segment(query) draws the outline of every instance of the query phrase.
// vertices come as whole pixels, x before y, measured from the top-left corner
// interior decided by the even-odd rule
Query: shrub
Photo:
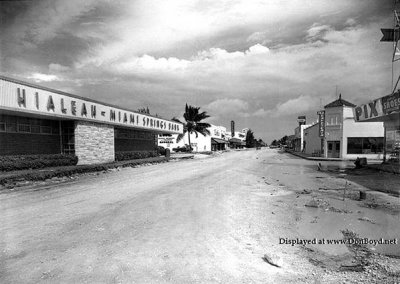
[[[158,156],[157,151],[136,151],[132,152],[119,152],[115,153],[115,160],[117,161],[121,161],[139,159],[143,159],[151,157],[156,157]]]
[[[157,149],[159,155],[161,155],[165,156],[166,152],[166,149],[164,147],[160,146],[158,146]]]
[[[0,176],[0,185],[8,185],[12,187],[18,186],[17,182],[23,180],[35,181],[44,180],[56,177],[66,177],[79,174],[83,174],[93,172],[107,171],[115,169],[122,167],[135,167],[139,165],[146,164],[150,164],[167,162],[169,160],[164,157],[156,157],[154,158],[150,158],[139,160],[124,161],[114,162],[106,164],[83,165],[77,166],[64,166],[49,170],[36,171],[16,172],[3,175]],[[0,191],[2,190],[0,187]]]
[[[75,155],[57,154],[52,155],[33,155],[11,156],[0,156],[0,171],[9,171],[29,169],[39,169],[47,167],[53,167],[64,166],[77,165],[78,159]]]

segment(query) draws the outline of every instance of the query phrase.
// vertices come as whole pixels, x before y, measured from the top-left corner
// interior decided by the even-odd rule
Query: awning
[[[222,139],[216,138],[212,138],[212,143],[215,144],[228,144],[228,142]]]
[[[236,138],[232,138],[228,141],[231,143],[241,143],[242,141],[240,139]]]

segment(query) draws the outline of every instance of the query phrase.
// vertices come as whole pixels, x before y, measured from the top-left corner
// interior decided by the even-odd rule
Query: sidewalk
[[[170,155],[170,159],[192,159],[194,158],[194,154],[190,153],[171,153]]]
[[[287,149],[284,150],[284,151],[291,154],[305,159],[317,161],[350,161],[346,159],[336,158],[332,158],[318,157],[314,157],[311,155],[301,152],[297,152]]]
[[[382,161],[380,160],[367,160],[368,164],[364,168],[374,169],[372,170],[387,172],[396,174],[400,174],[400,164],[382,163]],[[334,158],[314,157],[310,156],[309,154],[296,152],[289,150],[286,149],[285,152],[308,160],[321,161],[356,161],[354,160],[342,159],[338,158]]]

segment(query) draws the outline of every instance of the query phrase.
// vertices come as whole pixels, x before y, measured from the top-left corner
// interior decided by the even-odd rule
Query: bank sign
[[[0,109],[19,112],[56,117],[63,119],[85,120],[95,122],[155,131],[166,133],[174,133],[178,134],[183,133],[183,128],[182,124],[143,114],[111,106],[87,99],[60,92],[51,91],[47,89],[36,88],[29,85],[26,85],[0,78]]]
[[[389,114],[393,112],[400,112],[400,95],[399,91],[391,95],[385,96],[362,105],[358,106],[354,109],[354,116],[356,121],[367,121],[372,119],[381,117]]]

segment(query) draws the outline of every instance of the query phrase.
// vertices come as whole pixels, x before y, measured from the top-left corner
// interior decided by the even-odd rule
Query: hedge
[[[83,165],[77,166],[65,166],[49,170],[37,171],[25,171],[13,173],[8,173],[1,176],[0,174],[0,185],[10,185],[10,189],[17,185],[15,183],[22,180],[29,181],[37,181],[49,179],[56,177],[61,177],[70,176],[78,174],[83,174],[93,172],[97,172],[106,171],[114,169],[121,167],[135,167],[142,164],[148,164],[161,163],[168,162],[168,158],[164,157],[157,157],[155,158],[149,158],[141,160],[132,161],[124,161],[116,162],[105,164]]]
[[[77,157],[73,155],[59,154],[52,155],[33,155],[11,156],[0,156],[0,171],[10,171],[30,169],[40,169],[50,167],[69,166],[76,165],[78,161]]]
[[[157,157],[158,155],[157,151],[137,151],[133,152],[116,152],[115,155],[115,160],[118,161],[132,160],[139,159],[143,159],[153,157]]]

